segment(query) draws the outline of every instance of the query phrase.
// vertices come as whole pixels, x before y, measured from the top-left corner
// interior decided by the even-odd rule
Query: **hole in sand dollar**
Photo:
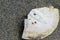
[[[35,12],[34,15],[36,15]]]

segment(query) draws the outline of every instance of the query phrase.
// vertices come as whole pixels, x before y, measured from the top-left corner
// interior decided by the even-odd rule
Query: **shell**
[[[25,22],[25,26],[22,37],[24,39],[28,39],[37,38],[38,40],[38,38],[41,39],[45,38],[46,37],[52,33],[53,33],[53,32],[57,27],[59,20],[59,10],[58,9],[53,7],[54,6],[49,6],[51,7],[45,7],[32,9],[28,15],[28,18],[26,19],[25,20],[24,24]]]

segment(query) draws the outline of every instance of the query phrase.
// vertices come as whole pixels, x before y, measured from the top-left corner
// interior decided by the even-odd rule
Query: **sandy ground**
[[[31,9],[36,8],[47,6],[52,5],[60,10],[60,0],[0,0],[0,40],[22,40],[21,37],[23,31],[22,31],[24,27],[24,19],[28,16],[26,16],[29,12]],[[60,24],[59,26],[60,22],[59,21],[59,23],[57,29],[50,35],[47,37],[41,40],[60,40]]]

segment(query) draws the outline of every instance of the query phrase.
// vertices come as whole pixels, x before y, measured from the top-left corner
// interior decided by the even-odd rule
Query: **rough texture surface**
[[[22,30],[24,28],[23,24],[24,26],[23,21],[26,17],[26,16],[29,12],[30,10],[34,8],[41,7],[48,6],[52,4],[54,7],[59,8],[60,11],[60,0],[0,0],[0,40],[21,40]],[[47,38],[41,39],[44,40],[60,40],[60,26],[59,24],[57,28],[50,36],[48,36]],[[60,24],[60,22],[58,23]]]

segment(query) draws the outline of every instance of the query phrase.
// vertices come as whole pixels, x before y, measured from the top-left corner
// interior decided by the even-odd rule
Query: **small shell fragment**
[[[53,33],[53,32],[57,27],[59,20],[59,10],[58,9],[53,7],[53,6],[49,7],[44,7],[40,8],[32,9],[28,15],[28,18],[24,20],[26,21],[23,23],[25,23],[25,27],[23,33],[22,38],[25,39],[38,38],[42,39],[46,37],[52,33]]]

